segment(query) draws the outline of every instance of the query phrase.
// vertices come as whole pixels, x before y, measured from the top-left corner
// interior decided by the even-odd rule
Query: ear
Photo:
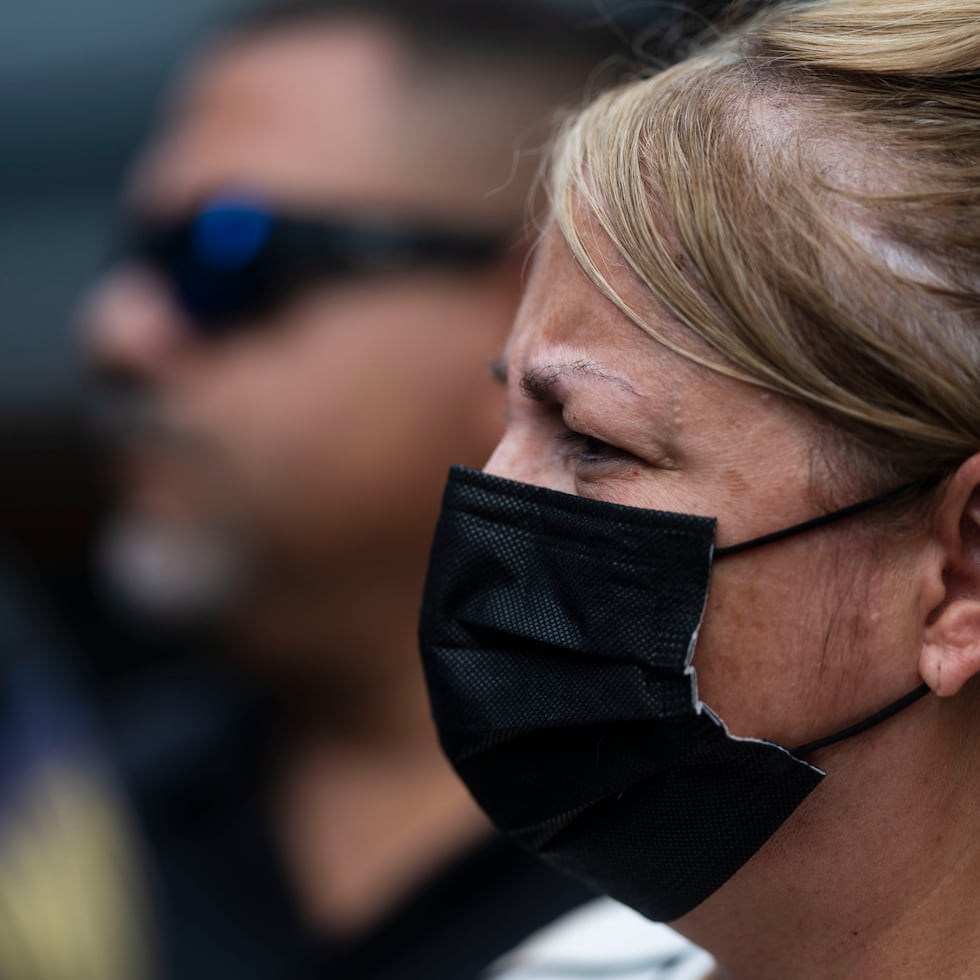
[[[971,677],[980,673],[980,454],[975,454],[962,465],[945,488],[935,519],[934,532],[942,562],[935,577],[940,600],[931,606],[924,633],[924,640],[919,661],[919,673],[935,693],[941,696],[954,696]]]

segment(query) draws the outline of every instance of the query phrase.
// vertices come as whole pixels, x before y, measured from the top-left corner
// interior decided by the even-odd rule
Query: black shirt
[[[476,980],[486,967],[543,926],[594,897],[592,890],[554,871],[504,838],[493,836],[437,870],[370,931],[354,940],[342,941],[314,933],[303,923],[265,810],[266,760],[270,731],[266,715],[197,665],[143,678],[137,691],[129,690],[117,725],[127,763],[125,771],[147,844],[167,980]]]

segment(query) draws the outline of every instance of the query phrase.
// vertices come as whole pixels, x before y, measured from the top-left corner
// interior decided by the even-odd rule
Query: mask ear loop
[[[919,484],[915,482],[910,482],[876,497],[870,498],[792,526],[743,542],[715,550],[714,557],[720,558],[778,541],[837,521],[887,502],[898,497]],[[831,735],[806,743],[792,750],[791,755],[803,757],[820,749],[860,734],[893,716],[931,692],[928,684],[924,683],[867,718]]]
[[[714,550],[714,558],[720,558],[788,538],[837,521],[887,502],[898,497],[919,484],[915,482],[910,482],[876,497],[870,498],[847,506],[843,508],[773,532],[759,537]]]
[[[804,757],[809,754],[820,749],[860,734],[893,716],[920,699],[932,690],[927,683],[923,683],[918,687],[869,717],[836,733],[810,742],[791,750],[791,755]]]

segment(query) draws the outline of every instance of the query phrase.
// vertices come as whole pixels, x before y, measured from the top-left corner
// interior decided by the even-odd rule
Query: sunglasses
[[[474,268],[501,255],[510,241],[504,234],[468,233],[421,224],[390,223],[380,220],[314,219],[276,212],[251,200],[223,198],[211,201],[188,217],[175,222],[139,221],[130,223],[125,256],[150,265],[166,278],[192,328],[203,336],[216,336],[236,330],[246,323],[278,311],[305,288],[322,281],[408,271],[424,267]]]

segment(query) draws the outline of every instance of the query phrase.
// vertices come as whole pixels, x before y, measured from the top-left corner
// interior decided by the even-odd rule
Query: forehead
[[[258,37],[233,41],[208,52],[184,78],[161,129],[137,165],[130,187],[130,200],[136,208],[167,212],[192,206],[211,192],[238,188],[262,193],[283,204],[370,207],[389,210],[412,206],[426,191],[424,178],[399,158],[402,55],[398,42],[377,26],[351,21],[282,31]]]
[[[609,250],[596,257],[602,271],[641,318],[652,324],[666,343],[647,334],[595,286],[577,264],[557,227],[551,224],[543,237],[506,353],[512,419],[523,417],[528,401],[560,406],[567,423],[584,422],[592,435],[635,452],[641,446],[679,462],[705,492],[715,486],[719,495],[709,507],[692,495],[685,501],[674,501],[674,509],[690,509],[699,513],[715,513],[725,494],[759,481],[772,484],[774,493],[781,494],[779,479],[808,482],[814,457],[814,423],[805,410],[789,400],[705,366],[670,348],[670,344],[716,362],[720,360],[648,298],[630,271]],[[755,472],[761,459],[769,460],[766,473]]]
[[[523,367],[537,368],[553,360],[556,364],[591,361],[600,356],[606,366],[637,375],[665,360],[670,361],[670,374],[680,382],[688,382],[703,372],[698,366],[675,354],[635,325],[614,303],[600,292],[575,261],[557,226],[551,223],[540,240],[525,293],[508,346],[508,359],[522,362]],[[602,272],[611,280],[626,302],[648,319],[657,317],[659,330],[679,343],[686,342],[681,327],[668,325],[633,281],[632,274],[610,249],[599,245],[597,256]]]

